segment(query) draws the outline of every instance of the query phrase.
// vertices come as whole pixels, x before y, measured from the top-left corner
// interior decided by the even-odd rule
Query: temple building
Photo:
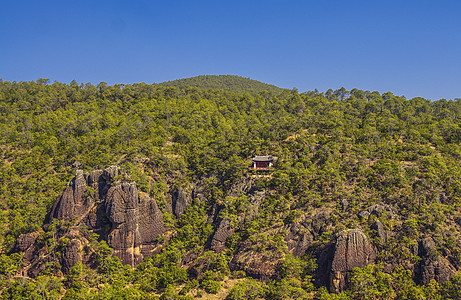
[[[252,169],[257,170],[265,170],[271,168],[276,159],[277,158],[272,156],[268,155],[270,156],[256,156],[252,158],[253,164]]]

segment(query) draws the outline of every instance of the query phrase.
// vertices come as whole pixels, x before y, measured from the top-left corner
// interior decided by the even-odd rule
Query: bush
[[[226,298],[226,300],[234,300],[245,299],[252,300],[262,296],[264,292],[263,288],[259,282],[254,279],[246,279],[245,281],[237,283],[230,291]]]

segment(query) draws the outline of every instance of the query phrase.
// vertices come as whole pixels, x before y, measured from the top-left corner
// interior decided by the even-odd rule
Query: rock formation
[[[225,219],[221,220],[218,227],[215,232],[212,239],[210,248],[218,253],[222,251],[226,248],[225,243],[228,237],[232,235],[234,232],[234,230],[231,225],[231,221],[230,220],[225,218]]]
[[[363,232],[357,229],[346,231],[340,232],[337,238],[334,250],[334,253],[330,273],[330,290],[333,292],[339,292],[345,289],[347,273],[356,267],[362,268],[371,263],[373,263],[376,257],[376,253],[372,246]]]
[[[388,238],[388,234],[386,230],[385,231],[384,226],[381,221],[377,220],[371,225],[371,229],[376,231],[376,234],[379,239],[380,239],[381,243],[382,244],[386,243]]]
[[[232,259],[229,264],[230,270],[243,270],[250,276],[264,280],[271,278],[275,278],[279,277],[280,267],[283,261],[284,255],[283,253],[272,248],[261,249],[261,250],[254,249],[251,243],[243,243]]]
[[[293,223],[289,229],[288,233],[285,238],[285,241],[287,245],[288,249],[293,255],[298,256],[302,256],[313,242],[313,236],[308,227],[307,227],[302,223]]]
[[[83,251],[88,251],[89,235],[93,232],[98,234],[101,240],[105,240],[110,247],[114,249],[113,255],[119,257],[123,264],[127,264],[133,266],[141,262],[145,257],[160,252],[157,237],[165,232],[162,215],[155,201],[144,194],[139,192],[134,182],[125,182],[121,183],[113,180],[119,175],[119,167],[113,166],[103,170],[97,170],[85,175],[82,170],[76,170],[76,176],[68,184],[55,203],[51,211],[46,229],[50,227],[54,220],[70,222],[71,230],[64,233],[57,232],[56,238],[65,238],[69,241],[63,247],[60,260],[63,272],[67,273],[71,267],[79,261],[88,262],[92,255]],[[38,254],[42,250],[36,240],[39,233],[30,233],[19,237],[16,243],[15,251],[25,252],[25,258],[30,267],[29,276],[36,276],[50,255],[46,253],[39,258]],[[85,236],[80,233],[81,228],[90,233]]]
[[[183,188],[176,188],[172,193],[172,211],[175,216],[179,218],[184,212],[187,206],[190,202],[190,200],[186,194]]]
[[[434,241],[431,237],[427,237],[419,243],[419,256],[422,258],[420,274],[420,280],[422,284],[428,284],[431,279],[435,279],[439,283],[445,282],[451,278],[456,271],[456,268],[449,262],[447,258],[441,256],[437,251],[436,246]]]
[[[367,218],[371,215],[379,216],[381,213],[385,213],[387,216],[391,217],[395,215],[395,211],[392,206],[388,205],[375,204],[375,205],[369,207],[365,210],[359,213],[359,216],[363,218]]]
[[[141,262],[144,256],[152,255],[155,251],[155,241],[158,235],[163,233],[164,229],[162,215],[155,202],[146,196],[139,196],[135,182],[120,184],[112,187],[108,190],[105,202],[106,215],[111,223],[112,227],[108,235],[107,243],[114,249],[114,255],[118,256],[124,264],[130,264],[133,266]]]

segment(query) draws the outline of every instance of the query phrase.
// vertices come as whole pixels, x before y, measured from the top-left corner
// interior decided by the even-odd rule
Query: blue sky
[[[419,96],[434,100],[442,98],[451,99],[461,97],[461,1],[393,1],[344,1],[271,1],[195,1],[191,0],[175,1],[67,1],[18,1],[2,1],[0,16],[0,79],[11,81],[27,81],[45,78],[67,83],[74,79],[78,82],[97,84],[102,81],[109,83],[159,82],[205,74],[234,74],[289,88],[297,87],[299,91],[336,89],[342,87],[384,92],[390,91],[408,98]]]

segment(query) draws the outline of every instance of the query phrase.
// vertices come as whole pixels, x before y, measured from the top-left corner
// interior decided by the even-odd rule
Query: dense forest
[[[0,296],[4,299],[402,299],[461,299],[461,165],[461,99],[431,101],[421,98],[408,99],[393,94],[343,89],[300,93],[295,89],[264,88],[260,83],[238,77],[203,77],[176,84],[79,84],[74,81],[67,84],[40,79],[35,82],[0,82]],[[254,155],[270,155],[278,158],[273,167],[262,174],[250,169]]]
[[[264,83],[254,80],[234,75],[201,75],[195,77],[185,78],[161,83],[157,84],[161,86],[180,87],[188,86],[193,87],[197,87],[205,89],[219,89],[233,91],[239,93],[243,93],[247,92],[251,94],[255,94],[261,92],[281,93],[284,89],[280,88],[276,86]]]

